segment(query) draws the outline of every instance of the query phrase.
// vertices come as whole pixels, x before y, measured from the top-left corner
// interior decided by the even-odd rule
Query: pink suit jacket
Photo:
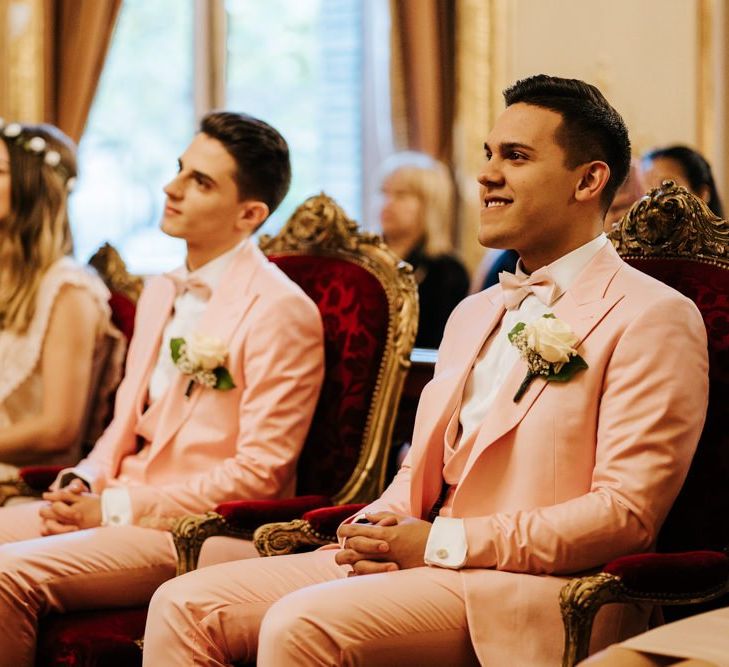
[[[197,331],[224,341],[228,349],[227,366],[237,387],[227,392],[196,386],[188,399],[185,394],[190,379],[180,373],[153,407],[157,413],[150,445],[137,454],[137,430],[141,422],[151,373],[157,360],[163,332],[171,314],[176,293],[172,281],[164,275],[153,279],[143,292],[138,305],[134,335],[128,353],[125,376],[117,394],[113,420],[89,456],[76,467],[97,493],[109,486],[126,485],[131,496],[134,524],[165,529],[177,515],[207,511],[224,501],[245,498],[261,499],[283,497],[293,494],[297,461],[313,414],[323,375],[323,336],[320,315],[314,303],[250,241],[238,251],[209,301]]]
[[[653,548],[659,529],[684,480],[703,426],[708,394],[707,334],[695,304],[670,288],[624,263],[609,243],[596,256],[552,309],[555,315],[569,324],[581,340],[577,349],[590,367],[563,384],[536,380],[517,404],[512,399],[526,372],[526,363],[518,361],[485,417],[452,500],[452,516],[464,518],[469,553],[462,575],[471,638],[482,664],[558,665],[562,650],[563,635],[557,595],[565,580],[557,576],[594,568],[617,556]],[[477,355],[505,312],[499,285],[462,301],[447,325],[434,377],[421,394],[410,455],[393,483],[371,507],[424,518],[441,491],[445,431],[451,417],[459,408],[464,385]],[[596,624],[595,646],[619,639],[619,635],[638,631],[646,615],[613,605],[613,618]]]

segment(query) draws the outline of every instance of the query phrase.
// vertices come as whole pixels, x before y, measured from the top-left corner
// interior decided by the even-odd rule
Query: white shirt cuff
[[[451,569],[459,569],[465,564],[467,555],[467,544],[465,526],[462,518],[436,517],[427,540],[425,552],[425,563],[429,565]]]
[[[70,484],[73,479],[79,478],[86,485],[90,491],[92,487],[91,481],[86,478],[77,468],[64,468],[58,475],[57,478],[59,488],[62,488]]]
[[[128,490],[123,487],[106,488],[101,495],[102,526],[118,526],[131,525],[133,517],[131,499]]]

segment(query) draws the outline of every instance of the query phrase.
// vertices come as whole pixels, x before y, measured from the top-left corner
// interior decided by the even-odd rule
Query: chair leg
[[[572,667],[586,658],[588,654],[593,623],[595,615],[605,603],[619,601],[621,593],[621,583],[619,578],[606,573],[600,573],[595,575],[573,579],[564,586],[560,593],[560,605],[565,633],[565,640],[562,667]]]

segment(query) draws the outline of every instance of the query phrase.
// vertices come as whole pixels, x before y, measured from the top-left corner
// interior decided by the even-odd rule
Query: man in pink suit
[[[323,335],[318,309],[308,297],[261,253],[250,236],[285,197],[290,181],[289,146],[276,130],[260,120],[241,114],[218,112],[204,118],[199,132],[179,160],[179,172],[165,188],[167,202],[161,225],[166,233],[187,241],[187,265],[151,281],[140,298],[124,379],[117,396],[113,421],[86,460],[62,473],[44,502],[0,509],[0,664],[32,665],[38,616],[49,611],[143,604],[163,581],[175,575],[176,556],[168,528],[179,515],[204,512],[229,499],[286,497],[294,491],[296,463],[314,410],[323,373]]]
[[[504,92],[507,106],[485,142],[485,164],[479,178],[482,205],[479,239],[484,246],[517,249],[522,258],[516,275],[502,274],[501,284],[466,299],[452,314],[445,332],[434,377],[421,396],[411,450],[392,485],[363,514],[339,527],[341,546],[306,554],[214,565],[166,583],[153,597],[145,639],[145,665],[219,665],[256,659],[261,667],[295,665],[559,665],[563,639],[557,594],[569,574],[597,566],[620,555],[650,549],[685,476],[702,427],[707,401],[706,330],[694,304],[673,290],[622,262],[602,232],[604,215],[629,168],[630,145],[623,121],[596,88],[580,81],[538,75],[518,82]],[[596,624],[598,646],[636,631],[645,620],[645,610],[616,606]]]

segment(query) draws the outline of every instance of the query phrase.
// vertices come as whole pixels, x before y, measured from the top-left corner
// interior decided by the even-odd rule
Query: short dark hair
[[[720,218],[724,217],[722,202],[717,189],[710,164],[698,151],[682,145],[673,145],[662,148],[657,148],[647,152],[642,158],[643,161],[664,158],[673,160],[679,163],[683,170],[693,192],[698,193],[703,186],[708,187],[709,193],[708,206],[714,214]]]
[[[610,177],[602,193],[602,201],[605,211],[609,208],[617,190],[627,177],[630,167],[631,149],[628,131],[622,118],[595,86],[576,79],[568,79],[540,74],[519,80],[503,92],[507,107],[517,103],[523,103],[551,110],[561,115],[562,122],[555,134],[556,141],[565,150],[567,167],[571,169],[581,164],[594,160],[604,161],[610,167]]]
[[[221,143],[237,164],[236,181],[240,198],[254,198],[266,203],[272,213],[279,205],[287,193],[291,182],[291,170],[288,144],[279,132],[264,121],[243,113],[220,111],[213,111],[204,116],[200,124],[200,131]]]

